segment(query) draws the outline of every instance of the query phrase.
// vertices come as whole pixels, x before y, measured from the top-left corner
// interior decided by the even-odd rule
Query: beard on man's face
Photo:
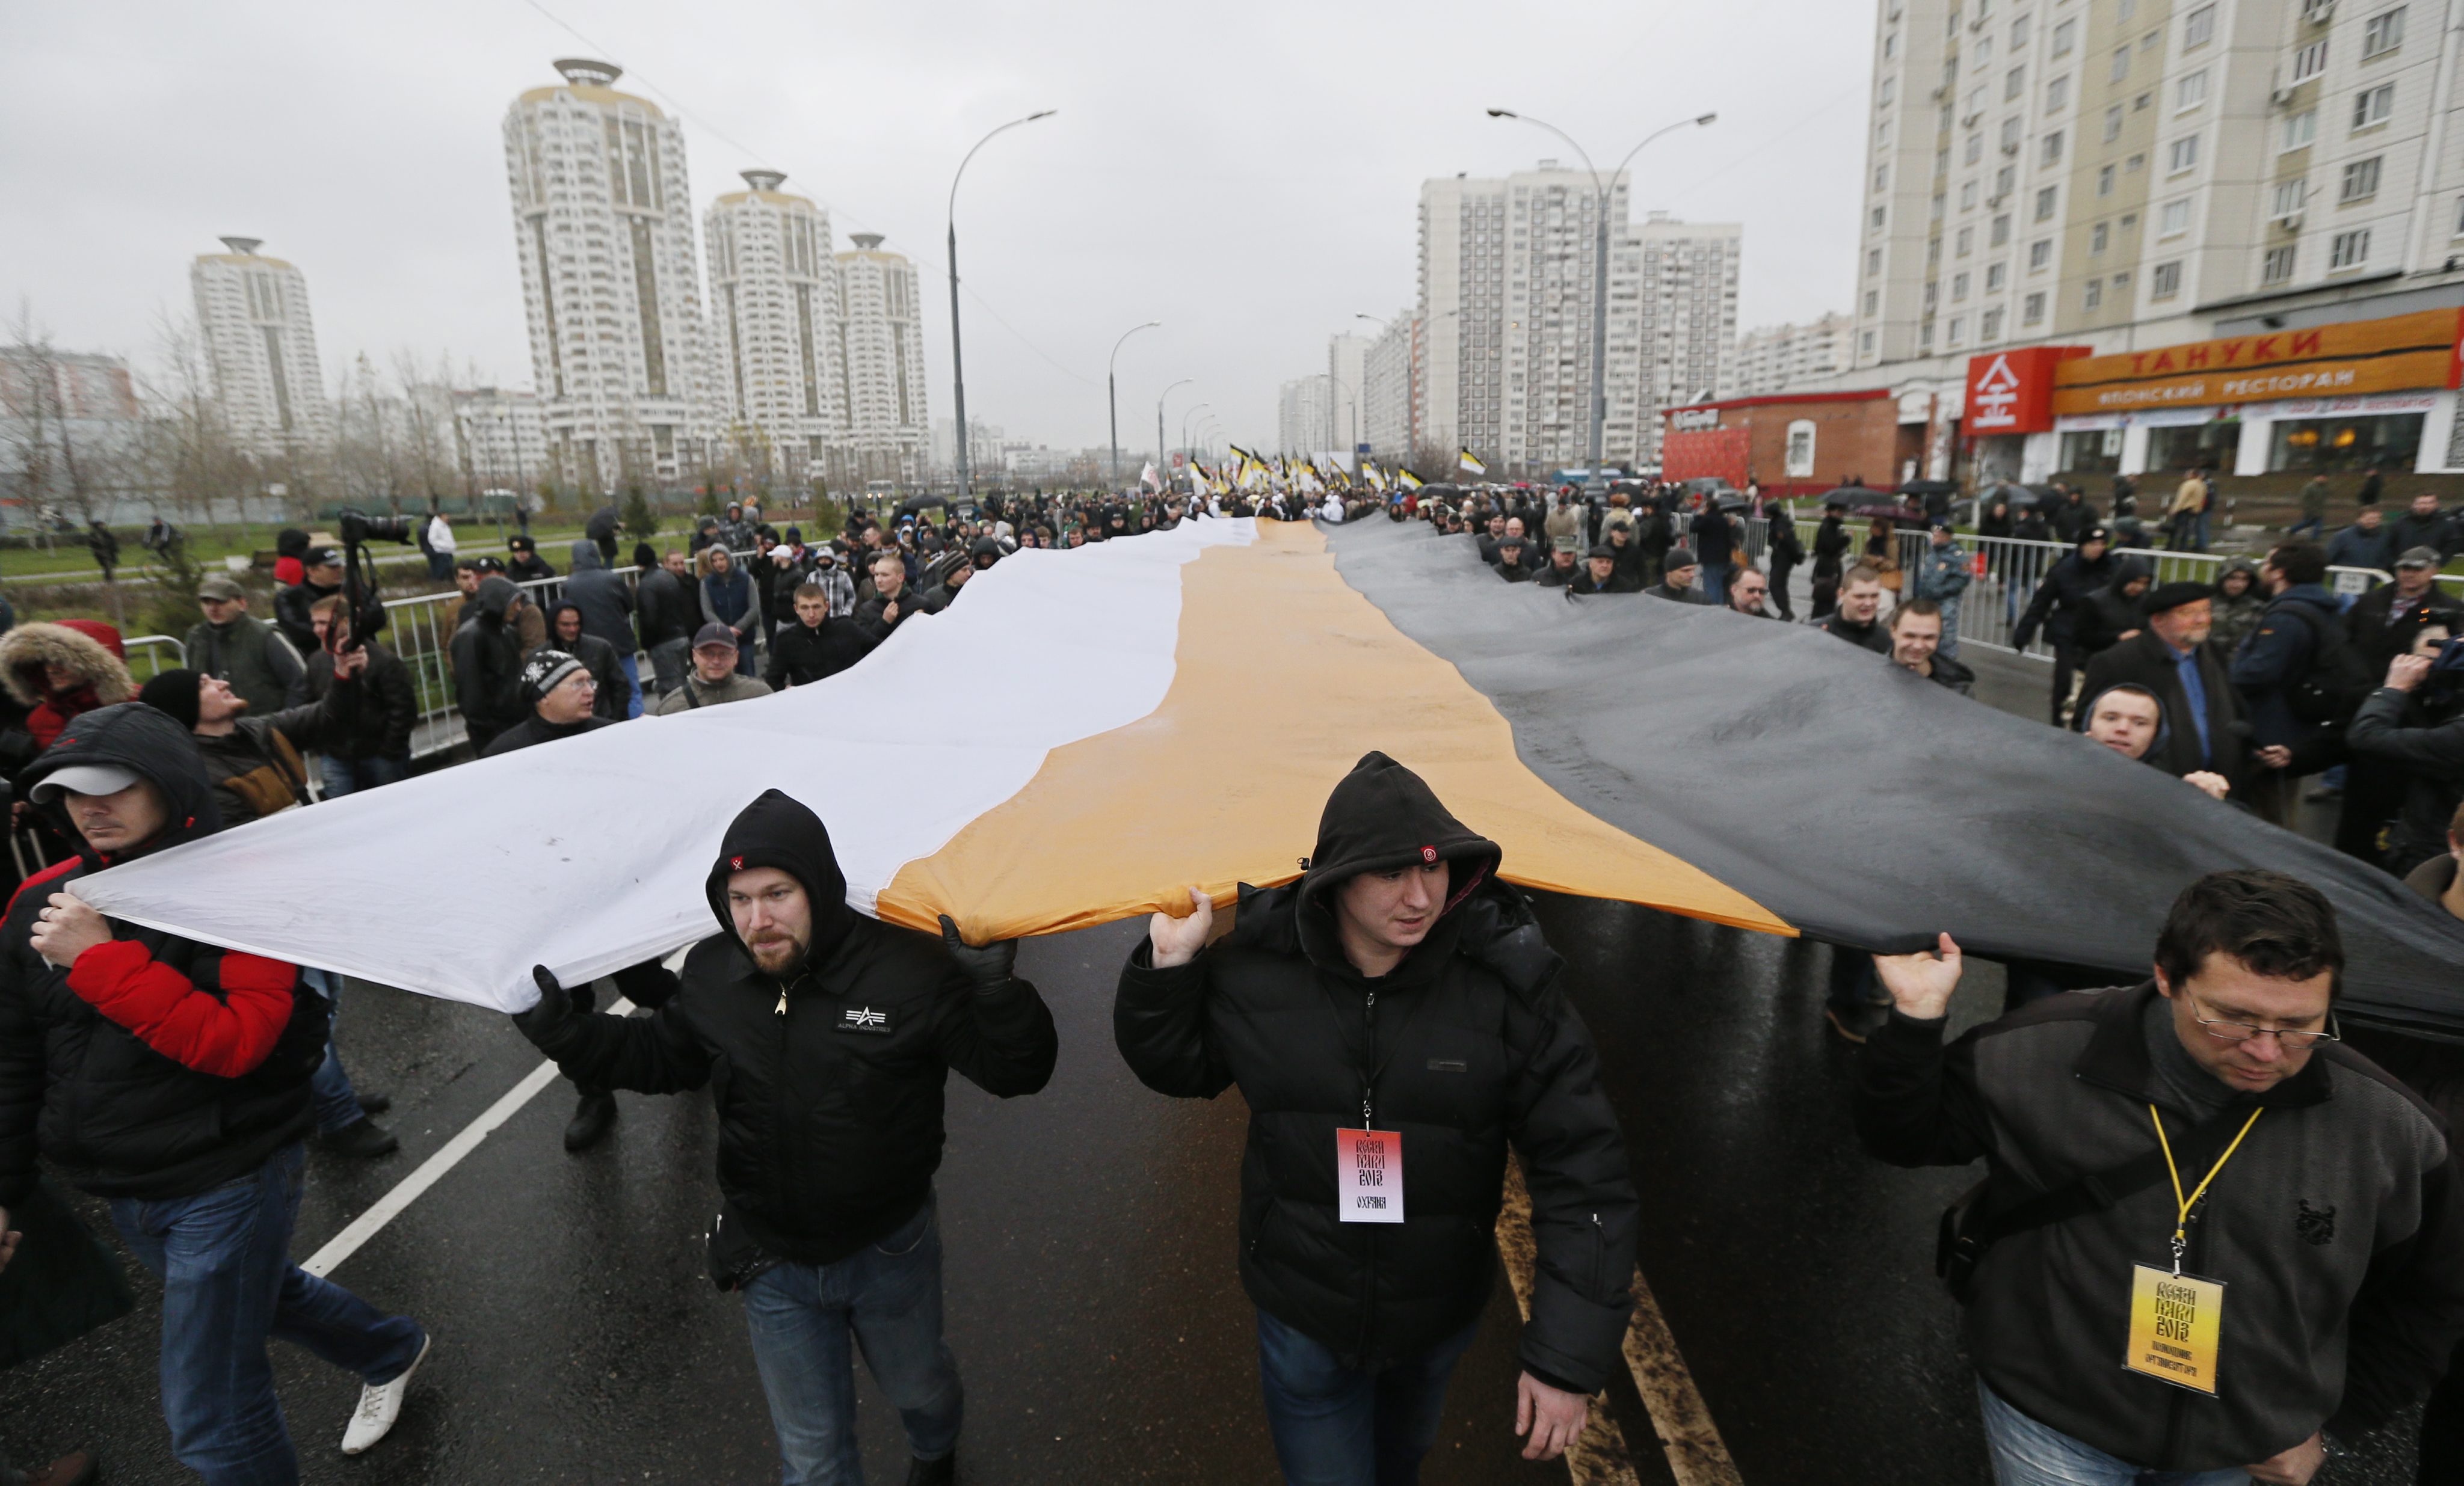
[[[773,929],[765,930],[746,947],[758,967],[765,973],[780,973],[791,968],[802,960],[806,949],[805,943],[781,930]]]

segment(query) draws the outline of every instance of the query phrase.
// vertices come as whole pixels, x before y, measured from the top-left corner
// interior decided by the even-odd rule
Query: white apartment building
[[[1278,449],[1285,454],[1322,454],[1335,449],[1331,406],[1331,384],[1325,374],[1316,374],[1283,382],[1279,392]]]
[[[1742,230],[1733,225],[1690,227],[1659,214],[1639,228],[1627,226],[1627,179],[1610,182],[1605,204],[1590,174],[1542,160],[1537,169],[1489,181],[1459,177],[1424,182],[1419,209],[1419,317],[1425,328],[1425,372],[1416,392],[1416,413],[1424,443],[1446,453],[1467,447],[1500,472],[1523,475],[1585,465],[1589,455],[1598,225],[1603,208],[1611,229],[1607,459],[1627,466],[1656,459],[1661,406],[1716,387],[1734,339],[1735,287]]]
[[[1639,228],[1613,229],[1607,346],[1609,359],[1604,450],[1607,460],[1629,470],[1659,468],[1662,410],[1716,392],[1734,350],[1742,229],[1736,224],[1693,225],[1655,210]],[[1588,422],[1565,465],[1588,463]]]
[[[840,426],[845,460],[843,478],[857,481],[894,479],[910,485],[923,479],[930,440],[920,297],[914,266],[903,255],[882,250],[880,234],[852,234],[853,250],[837,253],[838,385],[844,389],[844,421]]]
[[[466,481],[473,491],[512,491],[529,496],[552,470],[541,402],[536,393],[527,390],[483,387],[451,392],[451,412],[459,464]]]
[[[527,322],[551,457],[560,481],[605,492],[633,481],[677,482],[704,465],[718,414],[709,372],[682,128],[649,101],[613,89],[623,70],[608,63],[568,57],[554,64],[565,82],[524,92],[506,113],[503,133]]]
[[[217,396],[233,437],[242,448],[269,460],[327,442],[333,430],[332,407],[322,380],[304,273],[286,261],[258,254],[259,238],[223,237],[227,252],[197,255],[190,270],[199,332],[212,370]]]
[[[1815,378],[1829,376],[1848,366],[1855,324],[1851,315],[1834,313],[1801,325],[1791,323],[1755,329],[1740,336],[1720,395],[1725,398],[1770,395]]]
[[[1367,355],[1372,343],[1370,337],[1339,332],[1329,339],[1327,389],[1328,405],[1327,427],[1333,442],[1323,448],[1351,455],[1354,445],[1367,440],[1368,427],[1365,398]]]
[[[1881,386],[1934,399],[1935,420],[1956,419],[1969,357],[2048,342],[2087,348],[2098,357],[2464,307],[2464,129],[2459,129],[2458,41],[2464,19],[2433,0],[1878,0],[1850,372],[1833,383]],[[2057,435],[2098,435],[2057,445],[2050,434],[2011,474],[2115,469],[2130,474],[2211,458],[2242,474],[2292,470],[2265,428],[2302,410],[2210,399],[2199,404],[2110,416],[2064,415]],[[2364,460],[2414,462],[2423,471],[2464,468],[2453,392],[2438,392],[2409,428],[2364,429]],[[2341,468],[2305,444],[2300,469]],[[2148,433],[2206,424],[2205,434]]]
[[[1397,465],[1446,457],[1434,450],[1422,450],[1419,436],[1416,395],[1422,373],[1420,321],[1414,312],[1406,308],[1388,317],[1363,357],[1361,393],[1363,411],[1362,441],[1370,444],[1378,460]]]
[[[783,172],[751,168],[741,173],[749,189],[719,196],[704,215],[714,343],[722,394],[731,415],[722,430],[749,470],[800,483],[810,473],[829,473],[828,459],[844,416],[836,379],[838,272],[828,213],[803,196],[782,192]]]

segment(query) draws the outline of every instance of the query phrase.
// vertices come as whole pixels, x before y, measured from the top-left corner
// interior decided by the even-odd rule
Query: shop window
[[[2231,469],[2237,455],[2241,424],[2235,418],[2185,426],[2151,428],[2148,441],[2148,469],[2162,470],[2185,470],[2196,468]]]
[[[1787,426],[1786,470],[1791,479],[1810,479],[1814,474],[1817,426],[1812,420],[1795,420]]]
[[[2060,435],[2059,470],[2072,474],[2113,474],[2119,471],[2123,431],[2118,429],[2071,431]]]
[[[2416,461],[2426,415],[2414,413],[2277,422],[2272,430],[2269,469],[2273,470],[2328,471],[2360,470],[2373,467],[2409,470]]]

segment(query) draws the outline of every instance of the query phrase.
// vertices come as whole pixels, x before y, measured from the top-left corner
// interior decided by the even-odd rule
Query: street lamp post
[[[1045,109],[1001,125],[983,137],[970,149],[954,176],[949,204],[947,245],[947,262],[952,308],[954,394],[957,496],[961,503],[968,497],[970,484],[969,433],[965,410],[959,313],[959,274],[956,251],[955,201],[957,190],[968,163],[991,139],[1007,130],[1052,116],[1057,110]]]
[[[1358,393],[1347,382],[1329,372],[1328,379],[1331,383],[1343,389],[1350,401],[1352,439],[1349,448],[1354,458],[1356,474],[1360,409]],[[1333,431],[1331,427],[1327,430],[1331,437]],[[1331,422],[1331,408],[1329,415]]]
[[[1201,403],[1184,410],[1182,450],[1186,456],[1189,448],[1190,431],[1192,419],[1200,412],[1210,408],[1211,404]]]
[[[1115,492],[1119,488],[1117,417],[1117,400],[1114,369],[1118,351],[1127,339],[1142,329],[1160,327],[1161,321],[1150,321],[1125,332],[1115,344],[1108,362],[1108,404],[1111,431],[1111,450],[1110,482]]]
[[[1171,391],[1195,380],[1191,378],[1183,378],[1168,385],[1158,397],[1157,415],[1157,440],[1158,453],[1156,466],[1158,478],[1162,478],[1162,471],[1165,466],[1165,403]]]
[[[1607,320],[1610,192],[1616,180],[1644,146],[1665,134],[1686,126],[1706,126],[1716,120],[1717,113],[1707,113],[1664,126],[1649,135],[1632,150],[1604,182],[1581,145],[1562,130],[1542,120],[1503,108],[1488,108],[1488,117],[1528,121],[1557,136],[1575,151],[1593,179],[1595,191],[1595,306],[1592,364],[1593,401],[1588,459],[1587,493],[1595,500],[1605,496],[1606,481],[1603,471],[1607,378],[1605,362]]]

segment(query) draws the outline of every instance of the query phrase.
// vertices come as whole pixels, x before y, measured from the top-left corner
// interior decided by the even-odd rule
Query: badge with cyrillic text
[[[2125,1367],[2197,1392],[2215,1395],[2224,1284],[2157,1267],[2134,1265]]]
[[[1399,1132],[1360,1129],[1337,1129],[1336,1172],[1339,1217],[1343,1222],[1399,1223],[1404,1221],[1403,1173]]]

